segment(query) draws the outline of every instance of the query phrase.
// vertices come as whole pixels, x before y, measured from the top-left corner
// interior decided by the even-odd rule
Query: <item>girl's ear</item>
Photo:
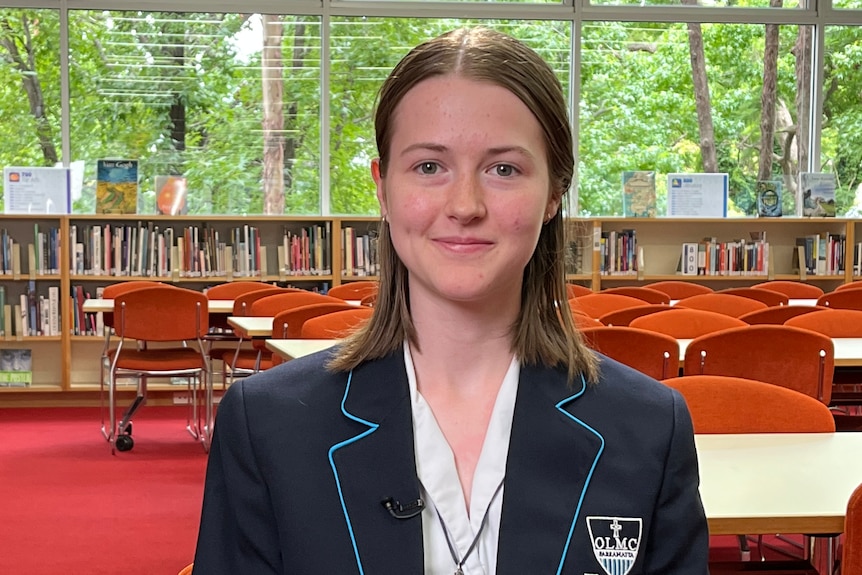
[[[384,180],[381,169],[380,160],[379,158],[374,158],[371,162],[370,168],[372,177],[375,183],[376,189],[376,194],[380,207],[381,216],[385,218],[387,214],[386,205]]]

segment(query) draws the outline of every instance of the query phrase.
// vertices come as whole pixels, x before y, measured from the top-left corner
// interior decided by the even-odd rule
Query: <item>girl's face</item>
[[[553,216],[559,207],[559,195],[552,194],[544,138],[538,121],[519,98],[501,86],[448,74],[424,80],[409,91],[395,109],[388,163],[385,175],[376,159],[371,165],[382,213],[389,223],[394,248],[409,271],[411,301],[418,297],[442,298],[458,302],[501,302],[514,297],[519,302],[523,271],[535,249],[543,223]]]

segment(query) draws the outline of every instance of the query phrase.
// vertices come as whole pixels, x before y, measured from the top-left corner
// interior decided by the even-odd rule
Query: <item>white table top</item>
[[[92,298],[84,301],[83,306],[83,310],[88,313],[97,312],[114,312],[114,299],[104,299]],[[233,312],[233,300],[208,300],[208,305],[209,313],[214,314],[225,314]]]
[[[819,434],[696,435],[701,482],[700,490],[712,534],[819,533],[842,533],[846,505],[852,492],[862,481],[862,432],[842,432]]]
[[[273,316],[228,316],[227,323],[233,327],[243,332],[246,336],[259,338],[262,337],[272,337]]]
[[[337,339],[268,339],[265,344],[267,348],[287,360],[297,358],[327,349],[341,341]]]
[[[799,306],[814,306],[818,303],[816,298],[788,298],[788,305]],[[670,300],[670,305],[674,305],[680,300]]]
[[[862,338],[832,338],[834,349],[835,366],[862,366]],[[684,361],[685,352],[692,339],[677,339],[680,349],[680,362]]]

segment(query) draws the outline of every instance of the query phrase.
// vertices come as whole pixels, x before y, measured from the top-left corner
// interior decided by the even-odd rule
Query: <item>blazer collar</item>
[[[569,387],[564,371],[522,365],[507,464],[498,551],[497,575],[520,575],[524,573],[562,573],[574,528],[581,522],[580,507],[591,476],[603,448],[603,437],[576,416],[572,407],[585,389],[580,379]],[[353,534],[359,573],[418,575],[424,573],[421,518],[395,519],[380,502],[389,496],[403,504],[419,500],[419,485],[416,473],[411,405],[403,354],[400,350],[382,359],[364,364],[352,372],[342,405],[342,414],[358,423],[356,436],[341,442],[332,455],[332,469],[341,488],[345,517]]]

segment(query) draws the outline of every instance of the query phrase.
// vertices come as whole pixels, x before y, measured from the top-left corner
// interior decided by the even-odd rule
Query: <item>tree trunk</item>
[[[22,87],[27,97],[31,114],[35,120],[37,137],[46,166],[54,166],[59,160],[57,151],[53,141],[53,133],[47,116],[45,103],[38,74],[35,68],[35,58],[30,29],[30,23],[26,14],[21,15],[21,36],[17,38],[7,17],[0,21],[0,45],[5,49],[12,64],[21,72],[22,82]],[[19,45],[23,47],[24,53],[19,52]]]
[[[695,99],[698,121],[703,171],[709,173],[717,173],[717,160],[714,136],[714,129],[712,120],[710,96],[706,69],[702,30],[700,24],[694,23],[689,23],[688,28],[690,55]],[[682,4],[689,5],[697,5],[697,0],[681,0]]]
[[[288,168],[285,174],[285,189],[289,190],[292,189],[294,176],[293,169],[296,159],[296,151],[300,148],[301,134],[301,130],[297,129],[293,129],[285,139],[284,144],[284,159]],[[305,24],[299,23],[295,25],[293,50],[292,55],[291,69],[297,69],[302,67],[306,51],[305,46]],[[288,105],[288,118],[295,123],[299,107],[295,99]]]
[[[779,47],[779,25],[769,24],[765,26],[765,43],[764,56],[763,83],[761,95],[760,146],[758,176],[759,180],[771,180],[772,172],[775,125],[775,117],[778,51]],[[783,0],[770,0],[770,7],[780,8]]]
[[[263,15],[262,81],[263,89],[263,213],[275,215],[284,213],[284,156],[283,71],[282,42],[283,28],[281,17],[272,15]]]

